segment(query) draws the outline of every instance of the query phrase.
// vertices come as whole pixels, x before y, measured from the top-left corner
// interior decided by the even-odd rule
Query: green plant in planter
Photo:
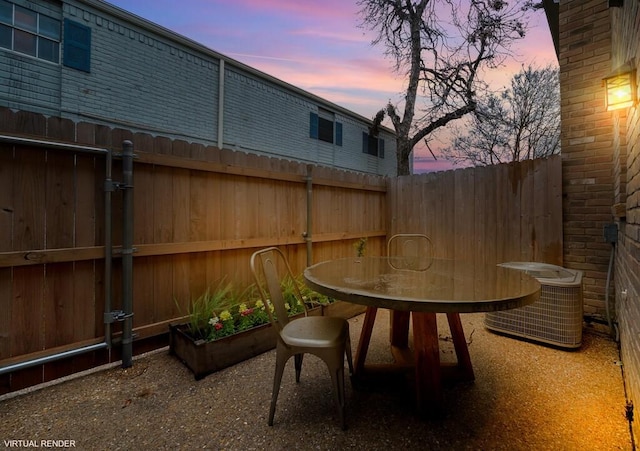
[[[281,281],[281,286],[286,309],[287,309],[289,316],[304,312],[304,308],[297,296],[296,285],[301,286],[298,282],[293,280],[289,278],[286,278]],[[304,300],[304,294],[303,296],[303,302]]]
[[[264,304],[255,292],[255,286],[251,285],[245,292],[246,297],[248,297],[249,302],[243,302],[238,305],[236,310],[236,327],[237,331],[243,331],[265,324],[269,322],[269,317]]]
[[[290,315],[295,315],[304,311],[303,307],[298,300],[296,296],[294,282],[298,285],[303,302],[306,304],[307,308],[313,308],[322,305],[327,305],[333,301],[333,300],[310,289],[302,281],[302,276],[299,276],[295,281],[288,279],[284,279],[281,283],[285,302]]]
[[[223,278],[214,289],[210,287],[200,296],[192,301],[189,306],[188,319],[188,333],[195,340],[202,340],[211,341],[269,323],[269,315],[266,309],[270,308],[273,314],[273,306],[265,306],[256,294],[254,284],[239,294],[231,283],[226,283]],[[289,316],[291,316],[304,312],[304,308],[296,296],[294,283],[298,282],[303,300],[309,309],[321,305],[328,305],[332,300],[313,291],[298,281],[284,279],[281,284]]]
[[[226,284],[223,278],[213,290],[209,287],[204,293],[190,302],[188,314],[189,319],[188,326],[189,333],[193,339],[197,339],[211,340],[218,336],[228,335],[234,332],[233,322],[229,322],[229,316],[231,316],[228,310],[234,303],[233,286],[230,282]]]
[[[219,298],[224,300],[213,305],[208,312],[207,320],[204,326],[201,321],[199,323],[200,327],[205,329],[199,333],[206,341],[211,341],[231,335],[235,333],[250,329],[266,323],[269,321],[265,305],[260,301],[256,301],[247,303],[246,299],[256,299],[252,294],[255,288],[251,286],[241,293],[234,290],[231,285],[227,285],[218,290],[213,298]]]

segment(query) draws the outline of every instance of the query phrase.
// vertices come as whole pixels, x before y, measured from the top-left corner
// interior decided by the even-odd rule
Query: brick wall
[[[615,267],[615,307],[620,339],[621,352],[628,398],[637,407],[640,403],[640,332],[640,107],[635,107],[613,113],[613,119],[615,138],[615,153],[619,169],[616,178],[616,185],[620,193],[617,197],[614,212],[619,229]],[[612,70],[630,61],[635,61],[636,70],[640,61],[640,1],[625,1],[623,8],[611,8],[612,36]],[[640,436],[636,421],[634,429],[637,444]],[[636,72],[636,85],[640,81]]]
[[[600,80],[610,71],[611,61],[610,18],[606,0],[563,0],[560,4],[560,40],[559,57],[561,81],[563,182],[564,210],[564,266],[584,271],[584,284],[585,314],[603,319],[606,315],[605,300],[605,287],[612,246],[603,239],[604,226],[612,222],[611,209],[614,197],[613,130],[610,113],[605,111],[604,91]]]
[[[622,7],[608,7],[608,0],[561,0],[560,5],[560,44],[559,55],[561,75],[563,181],[564,201],[564,266],[585,270],[585,312],[611,319],[612,334],[619,338],[628,401],[637,405],[640,401],[640,283],[640,114],[638,106],[611,112],[605,111],[603,77],[628,62],[640,64],[640,0],[625,0]],[[612,247],[615,251],[613,282],[608,310],[604,302],[608,262]],[[602,230],[607,223],[615,223],[618,229],[616,247],[603,241]],[[638,427],[633,431],[638,443]],[[636,83],[640,82],[636,71]]]

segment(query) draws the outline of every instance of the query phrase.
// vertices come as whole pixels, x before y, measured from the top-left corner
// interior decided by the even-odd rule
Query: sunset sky
[[[360,27],[357,0],[153,0],[108,0],[112,4],[191,39],[231,58],[237,60],[371,119],[389,100],[395,102],[402,97],[404,80],[393,72],[392,62],[384,56],[384,48],[371,46],[372,33]],[[491,76],[495,87],[505,86],[522,65],[533,64],[539,67],[557,63],[544,12],[530,13],[528,34],[513,50],[517,57]],[[452,165],[440,157],[435,162],[426,149],[416,148],[414,162],[416,172],[450,169]]]

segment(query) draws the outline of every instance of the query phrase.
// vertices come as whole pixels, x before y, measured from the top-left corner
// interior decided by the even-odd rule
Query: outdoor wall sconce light
[[[606,110],[609,111],[630,107],[635,105],[637,100],[636,87],[636,70],[629,62],[615,70],[609,75],[603,79],[606,91]]]

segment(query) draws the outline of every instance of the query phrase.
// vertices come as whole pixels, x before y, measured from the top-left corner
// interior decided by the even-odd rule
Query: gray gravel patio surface
[[[372,391],[354,390],[347,381],[347,431],[340,430],[333,404],[330,379],[324,363],[310,355],[305,358],[300,385],[294,382],[293,361],[287,363],[273,428],[266,425],[276,353],[271,351],[195,382],[191,372],[164,349],[136,358],[132,368],[109,367],[22,393],[0,396],[0,446],[13,450],[10,440],[34,440],[40,446],[42,440],[67,440],[81,450],[162,450],[166,449],[263,450],[595,450],[634,450],[625,410],[626,403],[618,347],[608,336],[585,329],[582,346],[577,352],[558,349],[495,334],[484,329],[483,314],[461,315],[476,376],[475,382],[445,388],[446,411],[440,420],[426,420],[415,415],[407,386]],[[380,310],[369,354],[371,361],[388,361],[388,314]],[[445,317],[439,318],[442,356],[444,361],[454,356]],[[353,346],[355,351],[363,316],[350,319]]]

